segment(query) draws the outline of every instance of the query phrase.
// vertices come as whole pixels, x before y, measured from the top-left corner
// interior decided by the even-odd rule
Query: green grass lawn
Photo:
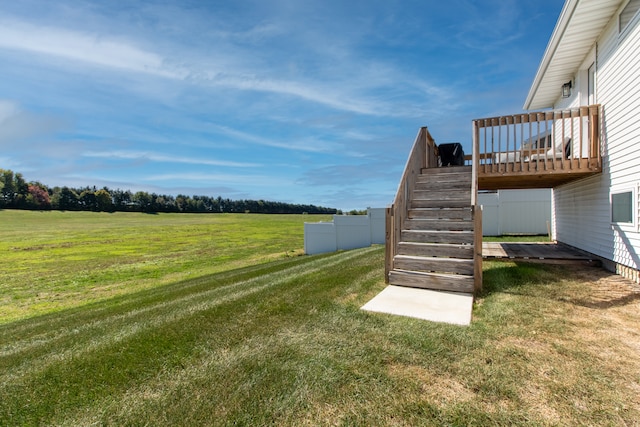
[[[217,252],[201,242],[199,255],[173,241],[176,251],[190,260],[190,269],[180,269],[174,258],[158,255],[173,248],[161,236],[172,236],[172,221],[183,238],[218,233],[215,227],[253,223],[252,216],[234,215],[209,218],[135,215],[121,219],[121,233],[113,232],[110,239],[99,240],[82,227],[96,228],[120,218],[99,214],[47,213],[59,224],[37,243],[20,238],[40,226],[16,225],[13,244],[4,235],[2,242],[10,247],[39,247],[16,252],[31,254],[33,264],[54,246],[80,246],[86,238],[86,249],[101,254],[111,245],[124,245],[117,235],[164,229],[154,244],[146,232],[126,244],[137,249],[130,256],[141,262],[150,246],[149,256],[159,261],[155,278],[143,274],[125,283],[113,281],[122,290],[96,298],[76,284],[69,294],[67,307],[26,310],[23,314],[0,325],[0,425],[400,425],[634,425],[640,417],[640,332],[640,294],[624,281],[599,269],[499,262],[485,263],[483,294],[477,300],[470,328],[360,311],[361,306],[383,289],[384,249],[379,246],[316,256],[285,256],[300,253],[303,228],[291,217],[265,217],[257,222],[272,222],[274,237],[265,239],[248,253],[240,243],[227,249],[226,258],[211,259]],[[71,276],[92,263],[78,251],[65,257]],[[2,286],[10,287],[13,274],[20,275],[20,264],[3,269]],[[39,292],[47,292],[45,268],[32,276]],[[245,241],[254,242],[252,232],[270,234],[257,224],[245,231]],[[116,260],[109,264],[104,266],[120,274]],[[87,287],[101,286],[99,282],[84,282]],[[118,258],[126,268],[129,256]]]
[[[153,215],[137,213],[48,212],[5,210],[0,212],[0,250],[3,267],[0,271],[0,323],[61,309],[176,282],[185,279],[302,254],[303,242],[303,223],[330,219],[331,216],[314,215],[190,214],[161,214]]]

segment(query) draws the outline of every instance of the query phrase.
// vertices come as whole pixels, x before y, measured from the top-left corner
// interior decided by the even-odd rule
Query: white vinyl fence
[[[551,219],[551,189],[534,189],[532,190],[502,190],[492,193],[478,193],[478,203],[483,207],[483,236],[497,236],[506,234],[543,235],[548,233]],[[385,208],[380,208],[368,209],[367,215],[333,215],[333,222],[304,223],[304,252],[309,255],[366,247],[372,244],[385,244]]]
[[[304,223],[304,252],[309,255],[365,247],[375,244],[385,244],[385,208],[368,209],[367,215],[334,215],[332,222]]]
[[[548,234],[551,220],[551,189],[532,189],[530,190],[499,190],[494,193],[478,193],[478,204],[482,205],[482,223],[484,236],[496,236],[508,234],[537,235],[543,235]]]

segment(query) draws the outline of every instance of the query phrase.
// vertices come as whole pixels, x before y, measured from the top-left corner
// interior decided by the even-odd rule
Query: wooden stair
[[[470,166],[460,166],[423,169],[416,182],[409,199],[408,219],[403,222],[396,254],[393,258],[393,267],[389,272],[389,283],[393,285],[470,293],[474,293],[474,228],[473,209],[471,203],[472,171]]]

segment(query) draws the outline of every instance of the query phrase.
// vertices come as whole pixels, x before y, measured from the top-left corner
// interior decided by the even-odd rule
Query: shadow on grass
[[[616,274],[607,271],[602,268],[593,266],[586,266],[582,267],[522,262],[492,262],[483,272],[483,289],[478,297],[485,298],[493,294],[500,293],[540,297],[564,303],[569,303],[577,306],[595,309],[605,309],[628,305],[640,300],[640,287]]]
[[[494,293],[520,293],[515,291],[526,285],[536,285],[545,284],[556,277],[554,266],[522,262],[504,262],[494,261],[489,264],[489,268],[484,269],[483,274],[483,288],[480,297],[486,297]]]
[[[636,292],[604,300],[593,300],[579,299],[570,301],[575,305],[580,306],[588,308],[599,309],[606,309],[615,307],[619,307],[628,305],[640,300],[640,292]]]

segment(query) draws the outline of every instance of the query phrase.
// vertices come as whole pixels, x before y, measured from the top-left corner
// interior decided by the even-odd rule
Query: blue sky
[[[519,112],[563,4],[562,0],[333,1],[329,0],[193,1],[189,0],[119,1],[20,0],[0,3],[0,167],[22,173],[26,179],[54,186],[103,186],[168,194],[205,195],[235,199],[260,199],[327,206],[346,210],[387,206],[392,200],[410,148],[420,126],[428,126],[437,143],[458,141],[470,152],[471,119]]]

